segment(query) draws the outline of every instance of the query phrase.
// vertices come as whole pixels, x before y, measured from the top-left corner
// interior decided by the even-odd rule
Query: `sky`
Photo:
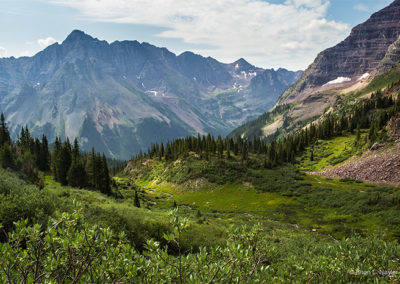
[[[136,40],[167,48],[177,54],[188,50],[206,56],[211,56],[222,62],[230,63],[240,58],[244,58],[254,65],[265,68],[286,68],[292,70],[306,69],[313,61],[319,52],[340,42],[348,36],[352,28],[368,19],[371,14],[390,4],[393,0],[150,0],[0,0],[0,57],[10,57],[31,56],[55,42],[61,43],[73,29],[79,29],[92,36],[110,42],[118,40]]]

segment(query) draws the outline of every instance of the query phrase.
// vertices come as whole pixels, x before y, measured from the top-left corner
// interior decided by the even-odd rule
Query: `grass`
[[[368,188],[373,188],[376,186],[374,185],[366,184],[362,182],[361,183],[357,181],[345,181],[338,179],[325,178],[320,176],[314,175],[306,175],[305,179],[304,180],[309,183],[313,186],[328,187],[333,189],[342,190],[350,190],[362,192],[366,190]]]
[[[223,185],[216,185],[214,184],[200,190],[189,190],[185,192],[177,192],[173,185],[164,184],[154,187],[159,191],[166,192],[174,195],[169,198],[181,204],[187,205],[196,209],[226,212],[236,212],[240,213],[251,212],[272,212],[270,211],[284,205],[297,203],[293,200],[275,193],[261,192],[251,187],[241,184],[234,184],[228,183]]]
[[[298,160],[300,169],[307,172],[316,171],[322,171],[328,168],[335,166],[344,162],[353,156],[359,153],[363,145],[355,146],[356,136],[355,134],[346,133],[342,136],[338,137],[328,140],[321,140],[313,146],[307,148],[302,155]],[[361,135],[360,141],[364,141],[367,134],[367,130],[361,130]],[[313,161],[311,161],[311,151],[313,154]]]
[[[361,96],[363,94],[367,94],[373,92],[389,87],[393,84],[398,83],[400,80],[400,66],[396,66],[389,71],[373,79],[373,81],[365,88],[361,91],[360,92]]]
[[[241,168],[239,159],[233,158],[229,161],[223,161],[211,156],[209,161],[201,160],[192,154],[188,157],[169,163],[156,160],[148,160],[136,165],[132,175],[126,177],[137,184],[143,193],[143,199],[147,199],[153,210],[164,210],[172,207],[174,202],[188,214],[194,217],[198,209],[207,220],[214,220],[210,224],[225,226],[231,223],[246,223],[250,217],[257,220],[297,225],[306,230],[316,229],[320,233],[329,234],[339,239],[358,233],[364,233],[387,229],[391,238],[399,234],[400,214],[396,209],[400,204],[400,189],[370,185],[350,179],[331,179],[318,176],[304,174],[295,167],[288,165],[272,169],[264,169],[257,156],[251,156],[251,160],[247,166]],[[341,137],[326,141],[319,141],[318,145],[321,149],[321,155],[313,153],[317,158],[311,166],[313,170],[325,168],[332,165],[334,160],[350,153],[347,158],[358,153],[359,147],[354,146],[355,134],[347,134]],[[303,167],[307,162],[310,169],[310,161],[302,157],[303,161],[299,165]],[[363,131],[362,138],[367,134]]]

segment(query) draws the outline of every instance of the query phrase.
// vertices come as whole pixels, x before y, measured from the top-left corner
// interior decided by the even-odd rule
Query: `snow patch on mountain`
[[[352,79],[348,77],[339,77],[334,80],[330,81],[327,83],[322,86],[325,86],[335,84],[339,84],[347,82],[350,82]]]
[[[360,81],[369,77],[370,74],[368,73],[366,73],[361,76],[360,77],[357,81]]]

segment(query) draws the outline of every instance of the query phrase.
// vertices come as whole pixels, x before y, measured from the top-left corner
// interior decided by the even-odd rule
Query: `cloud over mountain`
[[[46,37],[48,38],[40,39],[36,42],[40,45],[41,48],[45,48],[50,45],[55,44],[53,43],[58,42],[52,37]]]
[[[2,47],[1,45],[0,48],[0,59],[2,57],[6,57],[7,56],[7,52],[6,48]]]
[[[262,59],[268,66],[283,65],[294,69],[303,68],[308,65],[319,51],[340,41],[349,31],[349,25],[327,19],[327,10],[330,4],[329,0],[288,0],[281,4],[272,4],[267,1],[255,0],[204,0],[200,1],[192,0],[159,0],[151,1],[133,0],[129,1],[121,0],[47,0],[52,3],[77,9],[83,16],[96,21],[139,24],[156,26],[166,28],[157,36],[167,38],[177,38],[189,43],[206,45],[212,47],[195,51],[228,62],[245,54],[248,59],[260,62]]]

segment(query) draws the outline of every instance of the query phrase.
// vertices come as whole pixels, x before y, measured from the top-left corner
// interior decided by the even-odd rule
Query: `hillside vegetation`
[[[349,178],[326,178],[312,173],[341,167],[378,147],[381,151],[398,143],[393,126],[399,114],[398,83],[389,88],[376,91],[369,97],[359,96],[357,104],[350,104],[344,100],[338,101],[333,111],[316,122],[305,125],[298,133],[270,141],[256,138],[197,136],[151,145],[146,153],[141,153],[126,164],[125,169],[111,178],[107,159],[93,150],[89,153],[82,152],[77,142],[61,142],[58,138],[51,152],[46,139],[44,135],[41,140],[32,138],[27,128],[23,128],[19,140],[12,142],[3,115],[0,121],[0,222],[0,281],[15,283],[68,282],[219,283],[356,282],[369,283],[399,281],[400,229],[400,189],[394,185],[369,183]],[[121,166],[121,162],[111,160],[115,173]]]

